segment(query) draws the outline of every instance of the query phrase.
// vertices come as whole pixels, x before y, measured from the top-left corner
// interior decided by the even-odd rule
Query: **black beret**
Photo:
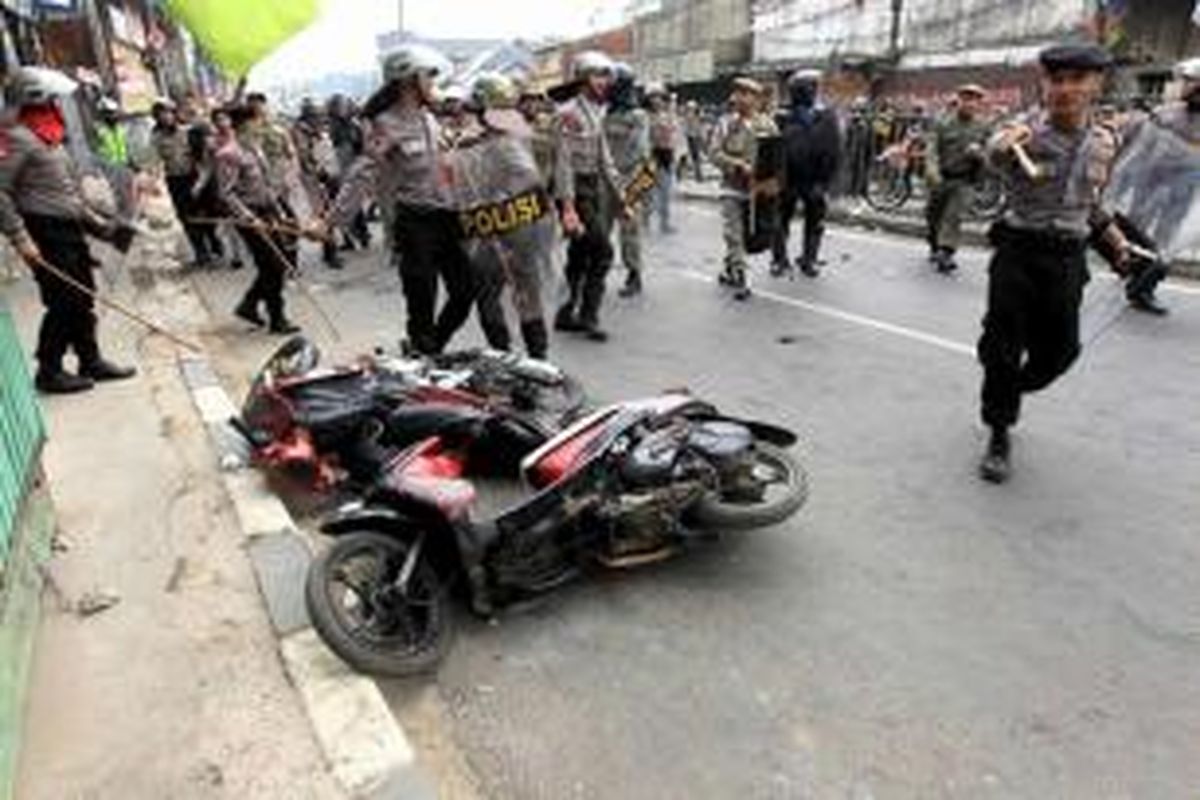
[[[1112,64],[1112,58],[1104,48],[1093,44],[1065,44],[1050,47],[1042,51],[1039,56],[1040,63],[1046,71],[1051,72],[1063,70],[1104,71]]]

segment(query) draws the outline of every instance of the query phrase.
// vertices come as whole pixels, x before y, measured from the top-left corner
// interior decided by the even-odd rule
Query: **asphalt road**
[[[675,562],[567,589],[492,626],[466,618],[456,646],[435,681],[439,736],[490,799],[641,798],[1190,798],[1200,784],[1200,592],[1200,418],[1196,396],[1200,369],[1200,290],[1180,285],[1163,292],[1175,313],[1165,321],[1124,313],[1112,281],[1093,279],[1083,313],[1087,351],[1068,377],[1030,401],[1015,437],[1015,478],[1007,487],[984,485],[973,472],[985,435],[976,418],[979,371],[972,354],[983,306],[985,252],[966,253],[959,276],[933,275],[919,243],[860,232],[832,231],[826,248],[827,270],[819,280],[770,280],[758,272],[754,300],[737,304],[711,282],[720,262],[719,221],[713,206],[680,208],[678,234],[650,241],[648,293],[635,301],[609,300],[606,319],[615,341],[603,346],[556,337],[553,356],[585,379],[594,397],[612,400],[684,385],[732,412],[790,425],[803,435],[799,452],[813,479],[811,503],[788,525],[719,541]],[[293,293],[294,313],[333,354],[349,355],[400,335],[402,303],[394,276],[359,259],[344,275],[308,269],[315,295],[342,335],[335,342]],[[271,343],[231,322],[208,335],[227,379],[241,386]],[[245,278],[222,273],[198,279],[215,314],[225,314]],[[392,683],[383,686],[402,717],[430,684]]]

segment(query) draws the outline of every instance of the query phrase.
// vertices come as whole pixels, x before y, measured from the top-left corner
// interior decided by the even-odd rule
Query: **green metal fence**
[[[0,567],[5,563],[14,527],[35,471],[45,431],[24,352],[7,306],[0,297]]]

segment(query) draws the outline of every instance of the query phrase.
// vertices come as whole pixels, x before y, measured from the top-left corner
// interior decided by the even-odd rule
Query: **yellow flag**
[[[315,20],[319,10],[319,0],[167,0],[166,5],[171,16],[187,29],[217,66],[231,76],[244,77],[253,66]]]

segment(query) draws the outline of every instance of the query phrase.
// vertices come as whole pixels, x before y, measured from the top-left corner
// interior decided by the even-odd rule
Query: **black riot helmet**
[[[611,110],[629,110],[635,108],[638,104],[638,90],[635,73],[629,65],[624,63],[616,63],[613,68],[613,82],[609,92],[609,102]]]
[[[792,106],[810,108],[815,104],[822,75],[818,70],[804,69],[795,72],[788,78],[787,87]]]

